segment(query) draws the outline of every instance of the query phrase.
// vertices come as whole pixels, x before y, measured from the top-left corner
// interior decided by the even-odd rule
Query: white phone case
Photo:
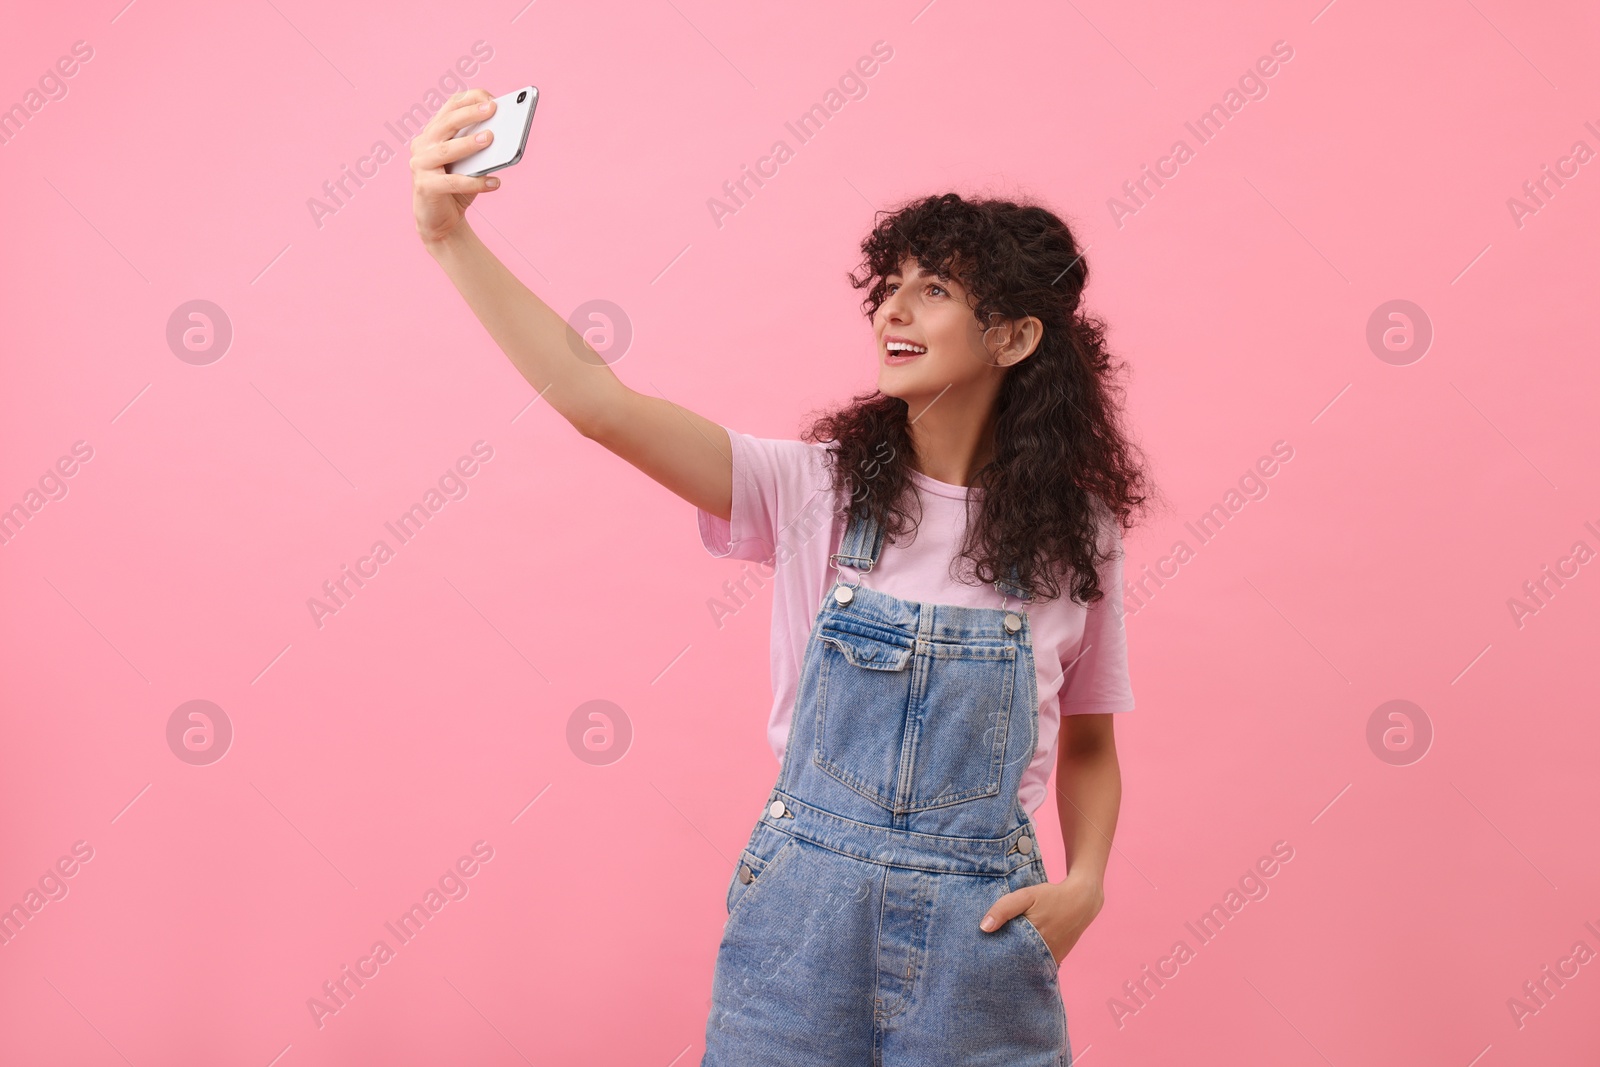
[[[446,173],[481,176],[517,163],[522,157],[538,96],[538,88],[529,85],[495,98],[496,110],[490,118],[465,127],[456,137],[469,137],[486,128],[494,134],[490,144],[478,151],[445,165]]]

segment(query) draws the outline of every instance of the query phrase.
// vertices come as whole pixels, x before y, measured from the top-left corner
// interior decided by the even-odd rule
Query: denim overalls
[[[819,608],[807,645],[782,768],[728,886],[728,917],[716,961],[703,1067],[1064,1067],[1072,1062],[1056,961],[1041,934],[1020,914],[990,933],[977,925],[989,907],[1005,893],[1046,880],[1034,824],[1018,801],[1018,786],[1037,744],[1038,702],[1030,623],[1025,612],[1005,610],[1005,597],[1029,600],[1027,590],[1003,579],[995,583],[1001,607],[980,608],[903,600],[859,584],[835,583]],[[885,537],[878,522],[853,510],[834,563],[866,574],[877,562]]]

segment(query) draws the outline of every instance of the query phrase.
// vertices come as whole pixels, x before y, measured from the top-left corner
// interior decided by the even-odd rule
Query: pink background
[[[1581,541],[1600,551],[1593,294],[1600,163],[1590,162],[1520,227],[1506,201],[1600,125],[1594,9],[1575,3],[1107,4],[627,4],[173,5],[111,2],[10,11],[0,45],[0,106],[17,102],[81,39],[94,54],[0,151],[7,212],[0,508],[19,502],[78,440],[94,454],[0,551],[1,904],[10,907],[80,840],[94,855],[0,952],[0,1061],[9,1064],[698,1063],[731,865],[778,770],[766,748],[768,599],[716,628],[708,603],[740,569],[703,553],[689,505],[573,431],[519,377],[415,238],[405,143],[386,129],[481,40],[493,51],[469,84],[543,90],[527,157],[471,213],[488,246],[562,314],[606,299],[632,323],[632,347],[608,352],[624,381],[758,436],[795,436],[807,412],[873,383],[871,338],[844,277],[876,210],[937,190],[1036,196],[1071,220],[1090,249],[1090,301],[1133,366],[1128,408],[1165,506],[1127,540],[1131,576],[1186,539],[1195,554],[1128,618],[1137,710],[1118,720],[1125,793],[1103,910],[1060,971],[1074,1050],[1087,1064],[1579,1064],[1600,1051],[1600,958],[1518,1024],[1506,1002],[1582,943],[1600,953],[1594,646],[1600,615],[1600,564],[1589,562],[1519,628],[1507,603]],[[305,605],[480,439],[494,458],[320,630]],[[307,1005],[480,840],[494,851],[454,899],[319,1028]],[[197,698],[220,706],[235,733],[224,759],[201,767],[179,760],[165,733],[175,708]],[[1368,317],[1395,298],[1421,306],[1435,334],[1423,358],[1395,366],[1367,346]],[[208,366],[177,359],[165,336],[174,309],[198,298],[222,307],[234,339]],[[1367,739],[1374,710],[1396,698],[1419,706],[1434,735],[1423,759],[1394,766]],[[1281,39],[1294,55],[1207,145],[1184,130]],[[805,146],[784,130],[881,39],[894,54]],[[1208,544],[1186,529],[1281,439],[1295,454]],[[1186,930],[1281,840],[1294,854],[1209,945]],[[633,735],[594,766],[569,741],[569,721],[591,699],[615,702]],[[1183,136],[1196,155],[1120,228],[1106,202]],[[783,136],[796,156],[719,228],[706,203]],[[398,154],[319,227],[306,203],[382,138]],[[1196,955],[1141,1006],[1122,990],[1182,938]],[[1051,878],[1066,870],[1053,803],[1039,811]]]

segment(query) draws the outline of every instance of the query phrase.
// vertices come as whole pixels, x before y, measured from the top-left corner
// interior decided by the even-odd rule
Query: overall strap
[[[885,541],[885,532],[877,521],[863,511],[853,508],[850,512],[839,550],[830,557],[835,567],[845,565],[864,573],[870,571],[878,559]]]
[[[1025,602],[1031,600],[1031,594],[1027,586],[1021,584],[1019,580],[1019,567],[1014,563],[1011,568],[1009,580],[1003,578],[998,580],[994,583],[997,590],[1004,597],[1010,597]]]

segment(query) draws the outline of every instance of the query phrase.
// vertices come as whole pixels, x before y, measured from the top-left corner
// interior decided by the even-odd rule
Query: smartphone
[[[496,110],[490,118],[465,127],[455,137],[469,137],[486,128],[493,134],[490,144],[480,150],[445,165],[446,173],[478,177],[514,165],[522,158],[538,96],[538,88],[529,85],[495,98]]]

